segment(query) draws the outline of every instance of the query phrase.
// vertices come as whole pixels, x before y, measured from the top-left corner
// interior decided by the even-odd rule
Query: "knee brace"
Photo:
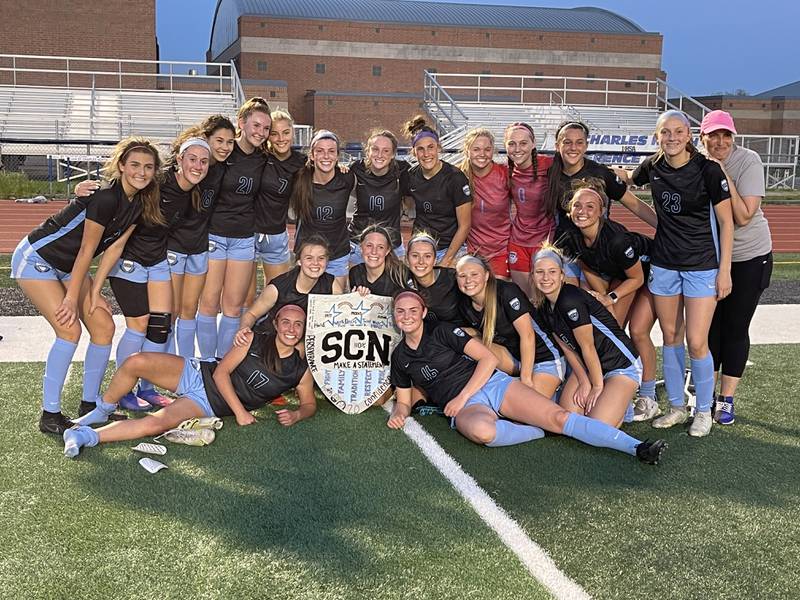
[[[146,335],[147,339],[154,343],[161,344],[166,343],[171,329],[172,317],[171,313],[151,312],[149,316]]]

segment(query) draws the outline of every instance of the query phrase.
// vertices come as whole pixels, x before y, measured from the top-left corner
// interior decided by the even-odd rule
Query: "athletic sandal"
[[[62,435],[67,429],[71,428],[74,424],[69,417],[60,412],[54,412],[42,411],[39,422],[39,428],[42,433]]]
[[[180,423],[176,428],[180,430],[209,429],[218,430],[223,427],[223,420],[217,417],[203,417],[201,418],[194,418],[188,419]]]
[[[636,455],[639,460],[647,464],[656,465],[658,464],[664,451],[669,447],[665,440],[661,439],[651,442],[648,439],[636,446]]]
[[[156,441],[163,437],[170,442],[192,446],[206,446],[212,443],[215,438],[215,431],[212,429],[172,429],[153,439]]]
[[[140,399],[130,391],[122,397],[119,402],[120,408],[130,411],[139,412],[144,412],[152,409],[152,405]]]
[[[154,388],[149,388],[151,389],[139,390],[136,395],[137,397],[150,405],[156,407],[165,407],[172,403],[174,400],[157,392]]]

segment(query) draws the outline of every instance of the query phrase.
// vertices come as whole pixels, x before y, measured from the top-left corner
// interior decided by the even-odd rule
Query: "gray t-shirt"
[[[752,196],[765,197],[764,167],[758,154],[752,150],[734,145],[730,155],[724,163],[725,168],[741,197]],[[732,262],[743,262],[768,253],[772,250],[771,237],[768,223],[759,204],[749,224],[742,227],[735,225],[732,258]]]

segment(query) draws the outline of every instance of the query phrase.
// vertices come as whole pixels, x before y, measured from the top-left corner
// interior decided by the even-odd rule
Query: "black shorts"
[[[138,283],[115,277],[110,277],[109,280],[111,288],[124,316],[129,317],[140,317],[149,314],[149,303],[147,287],[147,283]]]

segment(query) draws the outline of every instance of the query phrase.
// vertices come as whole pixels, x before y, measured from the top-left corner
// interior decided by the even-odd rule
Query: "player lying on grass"
[[[590,445],[612,448],[638,457],[643,462],[656,465],[667,444],[662,440],[642,442],[603,422],[565,410],[515,378],[496,370],[497,360],[493,353],[476,338],[471,338],[460,328],[447,323],[433,325],[424,321],[427,310],[422,298],[414,291],[404,291],[397,295],[394,304],[394,319],[404,336],[392,354],[391,378],[396,390],[396,402],[388,422],[389,428],[402,428],[412,408],[411,387],[415,386],[424,390],[429,400],[443,408],[445,414],[455,419],[455,427],[463,435],[474,442],[492,447],[516,444],[544,437],[544,430],[572,437]]]
[[[175,427],[184,420],[193,418],[235,416],[238,425],[251,425],[256,419],[250,412],[266,405],[287,390],[295,388],[300,402],[299,410],[280,410],[276,412],[279,423],[288,426],[314,415],[316,411],[312,377],[305,360],[295,346],[304,335],[305,312],[297,305],[286,305],[278,312],[274,321],[276,332],[267,334],[249,333],[250,343],[243,347],[234,346],[221,361],[203,361],[159,353],[140,353],[131,356],[115,374],[105,394],[97,400],[97,408],[78,420],[76,426],[64,432],[65,456],[76,457],[82,447],[157,435]],[[88,425],[105,423],[124,394],[128,392],[140,377],[146,377],[160,387],[173,391],[180,396],[176,401],[153,414],[142,418],[115,422],[95,430]]]

